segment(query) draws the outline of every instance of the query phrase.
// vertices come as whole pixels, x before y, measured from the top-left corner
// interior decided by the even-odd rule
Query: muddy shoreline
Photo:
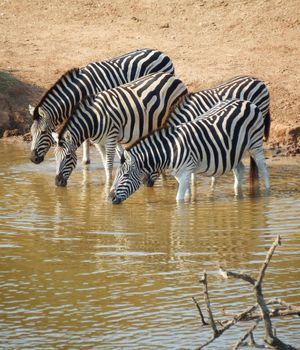
[[[238,75],[251,75],[265,82],[270,91],[271,131],[267,148],[280,149],[285,155],[300,154],[300,66],[299,62],[300,52],[299,38],[300,20],[300,8],[297,1],[272,0],[268,1],[255,0],[251,1],[235,1],[211,0],[192,1],[167,0],[162,3],[145,1],[118,1],[76,0],[69,2],[39,0],[41,1],[0,1],[0,30],[3,34],[0,38],[0,136],[27,135],[32,121],[28,111],[28,104],[36,105],[47,90],[69,69],[83,66],[91,62],[109,59],[133,50],[147,47],[161,50],[172,59],[177,76],[185,83],[191,92],[209,88]]]

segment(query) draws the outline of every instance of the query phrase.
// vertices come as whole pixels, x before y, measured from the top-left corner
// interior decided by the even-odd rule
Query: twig
[[[212,328],[214,337],[218,337],[219,336],[219,332],[214,320],[212,311],[211,310],[210,301],[208,292],[207,281],[207,275],[205,271],[203,274],[203,277],[198,281],[201,282],[203,285],[203,289],[204,297],[208,315],[210,320],[210,324]]]
[[[203,326],[208,325],[210,324],[206,322],[204,317],[200,306],[197,301],[193,296],[192,299],[194,302],[199,312],[201,320]]]
[[[262,266],[257,279],[255,287],[262,284],[262,281],[264,277],[265,273],[265,272],[272,257],[275,250],[278,245],[281,245],[281,240],[280,235],[278,235],[268,252],[265,260]]]
[[[203,349],[203,348],[211,343],[221,335],[232,326],[245,318],[247,314],[253,312],[258,306],[259,305],[256,305],[248,307],[245,311],[244,311],[238,314],[229,321],[223,322],[222,321],[223,327],[217,331],[219,332],[217,336],[213,335],[208,341],[196,349],[197,350]]]
[[[214,320],[209,299],[206,273],[204,272],[202,279],[200,281],[203,285],[204,297],[209,318],[209,324],[211,325],[213,332],[213,336],[204,344],[197,348],[197,350],[202,349],[211,343],[233,325],[240,321],[245,320],[256,319],[255,323],[235,345],[234,349],[238,349],[239,346],[243,344],[245,339],[249,337],[253,344],[257,347],[265,347],[255,344],[253,336],[253,331],[261,320],[264,320],[265,336],[264,340],[268,347],[277,350],[298,350],[293,347],[284,343],[276,337],[276,332],[272,330],[272,325],[270,317],[285,315],[296,315],[300,316],[300,308],[285,302],[280,299],[275,298],[266,303],[262,291],[262,284],[265,274],[267,268],[277,246],[281,244],[280,236],[277,237],[268,252],[259,272],[257,280],[248,275],[226,270],[220,268],[220,274],[225,278],[232,277],[246,281],[252,285],[256,296],[257,304],[247,308],[245,311],[233,317],[230,321],[219,322],[222,328],[218,329]],[[194,297],[193,299],[199,311],[203,325],[208,323],[204,319],[201,309]],[[270,312],[267,305],[271,305],[274,304],[278,304],[285,307],[276,308]],[[261,315],[251,315],[252,313],[258,306],[261,311]]]
[[[257,326],[260,321],[261,320],[256,320],[255,322],[248,330],[238,341],[233,347],[232,350],[237,350],[240,346],[244,344],[244,342],[247,338],[247,337],[251,335],[253,331]]]
[[[239,279],[241,279],[252,284],[253,285],[255,285],[256,280],[250,276],[246,274],[242,274],[227,270],[224,270],[221,266],[219,269],[219,273],[220,273],[222,277],[228,279],[229,277],[233,277]]]
[[[298,316],[300,317],[300,307],[288,303],[278,298],[274,298],[265,303],[268,305],[281,305],[281,307],[277,307],[271,310],[270,309],[270,314],[269,314],[271,318],[276,317]],[[255,304],[252,311],[250,311],[244,315],[245,316],[239,320],[242,321],[248,321],[252,320],[261,319],[261,314],[256,314],[258,313],[253,314],[252,312],[258,307],[258,304]],[[223,308],[223,312],[224,316],[237,317],[236,314],[229,313],[227,312]],[[223,325],[229,321],[222,321],[221,324]]]
[[[265,348],[265,346],[263,345],[259,345],[255,342],[253,332],[251,332],[249,336],[250,340],[249,338],[248,345],[251,346],[255,346],[257,348]]]
[[[300,306],[296,306],[292,304],[290,304],[279,298],[272,298],[274,299],[270,299],[267,304],[269,305],[276,304],[282,305],[284,307],[288,310],[293,310],[297,312],[300,312]]]
[[[222,276],[233,276],[231,277],[242,279],[254,285],[254,290],[257,302],[261,310],[262,318],[264,322],[265,330],[265,337],[264,341],[273,349],[280,350],[296,350],[295,348],[289,345],[284,343],[274,335],[271,321],[270,316],[270,312],[264,299],[262,291],[262,284],[265,273],[266,270],[274,252],[277,246],[281,244],[280,236],[278,236],[274,242],[268,252],[265,260],[260,270],[257,280],[248,275],[222,270],[221,271]]]

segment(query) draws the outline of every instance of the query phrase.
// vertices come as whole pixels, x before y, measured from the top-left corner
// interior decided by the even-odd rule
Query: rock
[[[21,135],[21,133],[19,129],[15,129],[11,130],[5,130],[3,134],[3,138],[11,137],[13,136],[17,136]]]
[[[32,141],[32,137],[30,132],[28,133],[27,133],[23,135],[23,141],[27,142],[31,142]]]

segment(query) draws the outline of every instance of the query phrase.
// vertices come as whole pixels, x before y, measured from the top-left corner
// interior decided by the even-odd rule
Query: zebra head
[[[119,167],[111,190],[110,195],[113,204],[119,204],[125,200],[133,193],[139,188],[142,183],[145,176],[144,171],[140,167],[133,155],[129,154],[130,153],[125,150],[121,158],[121,163]]]
[[[56,186],[66,186],[68,179],[76,165],[77,164],[76,147],[72,139],[71,132],[67,131],[61,136],[59,136],[55,133],[51,133],[57,144],[55,151],[56,161],[56,173],[55,182]]]
[[[49,118],[47,118],[46,112],[40,107],[36,109],[29,105],[29,110],[31,115],[32,115],[34,120],[31,129],[32,142],[31,143],[31,154],[30,159],[33,163],[37,164],[41,163],[44,159],[45,154],[47,153],[50,148],[55,142],[51,134],[52,130],[48,122]]]

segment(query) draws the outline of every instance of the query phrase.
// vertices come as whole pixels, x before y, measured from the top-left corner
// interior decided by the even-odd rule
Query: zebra
[[[107,183],[112,179],[113,163],[117,143],[129,146],[138,139],[165,124],[169,109],[184,95],[187,94],[187,89],[181,80],[168,73],[154,73],[138,79],[130,83],[87,97],[79,104],[58,135],[53,134],[57,142],[57,146],[55,150],[57,167],[55,182],[57,186],[67,186],[67,181],[77,162],[76,150],[85,140],[90,139],[101,153],[106,175]]]
[[[41,163],[44,159],[45,155],[54,143],[51,133],[59,126],[63,124],[67,118],[71,115],[75,106],[87,96],[96,94],[99,92],[122,85],[149,74],[159,72],[174,74],[174,67],[170,58],[159,50],[146,48],[133,51],[109,60],[90,63],[84,67],[71,69],[61,76],[58,80],[45,94],[35,108],[29,105],[29,111],[33,118],[33,122],[31,128],[32,141],[31,146],[31,161],[37,164]],[[90,163],[88,141],[84,143],[83,164]]]
[[[269,107],[270,103],[270,97],[268,89],[265,83],[261,80],[251,76],[238,76],[232,78],[213,88],[187,94],[178,105],[173,108],[167,121],[167,125],[172,126],[176,126],[193,120],[203,115],[220,102],[230,99],[235,99],[246,100],[255,104],[260,109],[265,120],[264,141],[267,141],[269,137],[270,127],[271,120]],[[147,179],[147,186],[153,186],[160,173],[152,173]],[[214,186],[215,178],[212,178],[212,187]],[[243,167],[242,162],[239,166]]]
[[[183,123],[176,127],[172,126],[166,126],[142,138],[124,151],[110,194],[113,203],[118,204],[126,199],[139,188],[145,176],[153,172],[159,172],[165,169],[172,169],[172,174],[179,184],[176,200],[181,202],[190,192],[190,182],[191,174],[198,172],[208,176],[220,176],[232,170],[235,176],[234,191],[236,195],[240,192],[244,168],[240,166],[241,159],[247,150],[251,157],[250,167],[251,183],[257,178],[257,168],[263,177],[267,192],[270,187],[268,171],[264,158],[263,147],[264,130],[266,121],[263,117],[261,111],[255,104],[245,101],[235,99],[221,102],[214,107],[204,115],[189,122]]]

